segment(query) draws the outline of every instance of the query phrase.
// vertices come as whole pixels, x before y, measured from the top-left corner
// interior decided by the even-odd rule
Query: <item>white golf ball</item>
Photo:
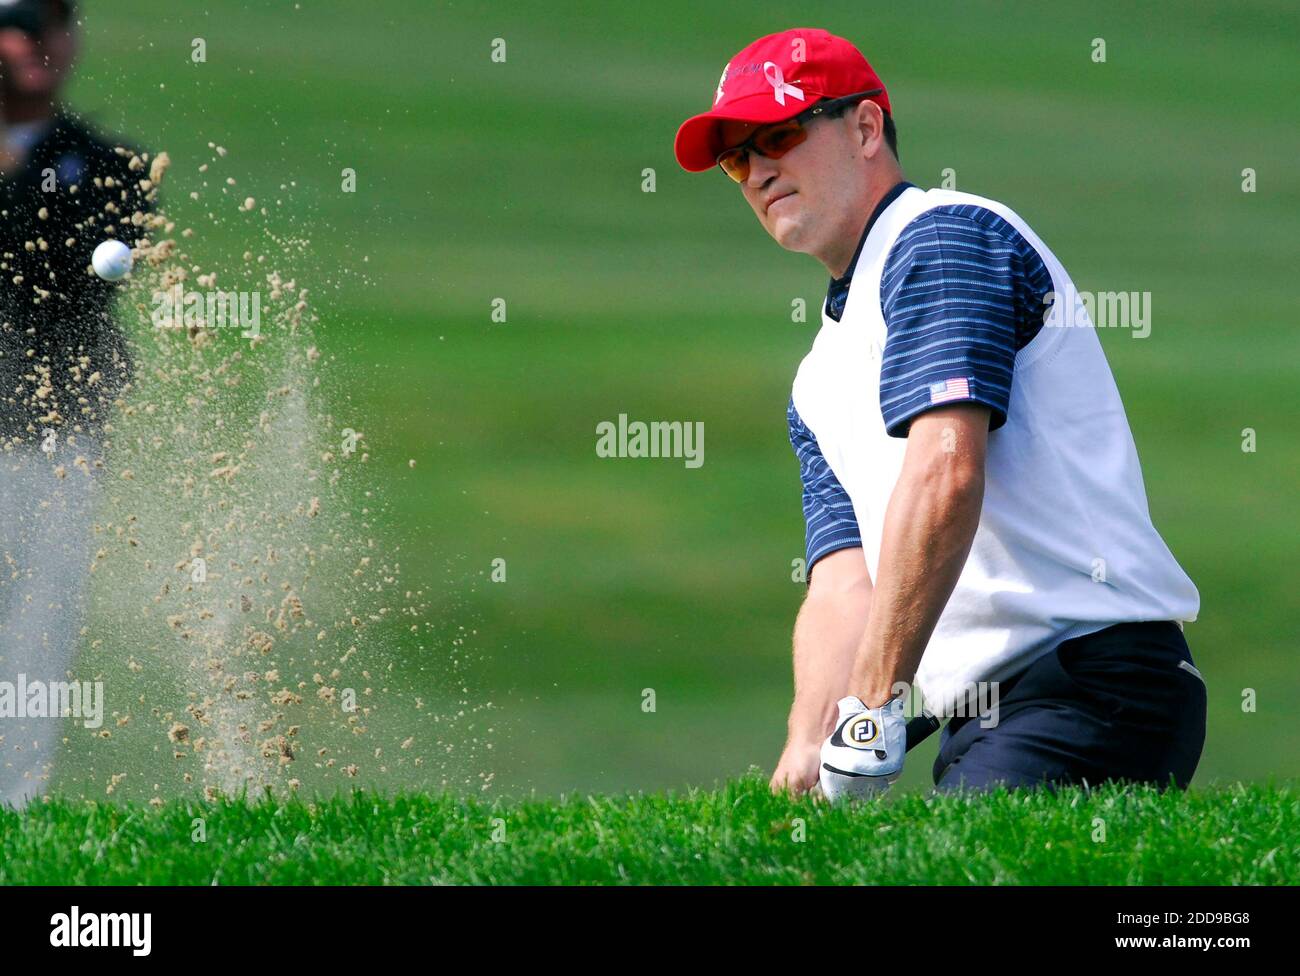
[[[133,260],[130,248],[119,240],[106,240],[98,245],[92,255],[92,267],[96,274],[104,280],[117,281],[126,276],[132,270]]]

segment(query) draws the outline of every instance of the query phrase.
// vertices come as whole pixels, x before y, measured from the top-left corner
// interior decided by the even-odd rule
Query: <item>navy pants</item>
[[[1019,674],[999,683],[998,719],[995,727],[981,728],[981,716],[955,717],[944,728],[933,773],[937,790],[1008,788],[1098,783],[1117,780],[1186,788],[1197,766],[1205,740],[1207,695],[1205,685],[1193,662],[1181,629],[1172,621],[1119,624],[1060,644]]]

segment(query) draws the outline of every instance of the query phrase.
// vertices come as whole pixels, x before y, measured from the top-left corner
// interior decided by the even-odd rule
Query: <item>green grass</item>
[[[487,801],[449,795],[356,793],[318,801],[173,800],[158,807],[58,800],[35,805],[23,814],[0,810],[0,884],[295,884],[882,884],[1275,885],[1300,883],[1300,797],[1291,786],[1247,785],[1184,793],[1114,787],[935,797],[900,795],[852,808],[774,797],[754,774],[715,790],[547,800]],[[204,839],[194,840],[201,819]]]

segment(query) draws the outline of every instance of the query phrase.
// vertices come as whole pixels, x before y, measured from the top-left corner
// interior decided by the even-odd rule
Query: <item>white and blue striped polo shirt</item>
[[[899,475],[911,419],[934,406],[975,401],[991,409],[983,509],[970,554],[924,654],[916,679],[930,710],[947,715],[972,682],[1007,679],[1064,640],[1129,620],[1195,620],[1200,597],[1151,523],[1137,454],[1115,383],[1084,305],[1077,303],[1072,317],[1048,315],[1047,294],[1077,295],[1062,265],[1018,215],[996,202],[956,191],[928,190],[901,182],[882,200],[867,226],[845,278],[832,281],[823,311],[823,324],[795,379],[788,411],[790,437],[801,467],[809,579],[818,559],[838,549],[861,546],[871,577],[877,574],[885,510]]]

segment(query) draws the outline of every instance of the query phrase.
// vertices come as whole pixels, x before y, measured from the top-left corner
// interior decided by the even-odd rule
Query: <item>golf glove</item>
[[[868,708],[859,698],[850,696],[839,700],[837,725],[822,747],[819,783],[823,795],[830,800],[866,797],[885,792],[901,773],[906,749],[906,720],[902,698],[894,697],[878,708]]]

